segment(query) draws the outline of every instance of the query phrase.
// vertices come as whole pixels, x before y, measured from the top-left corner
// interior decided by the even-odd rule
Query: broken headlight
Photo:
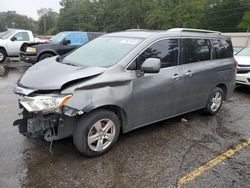
[[[63,106],[72,96],[73,95],[59,95],[55,96],[41,96],[29,97],[25,97],[20,100],[21,105],[28,111],[31,112],[35,112],[44,111],[48,112],[55,111],[59,108]]]

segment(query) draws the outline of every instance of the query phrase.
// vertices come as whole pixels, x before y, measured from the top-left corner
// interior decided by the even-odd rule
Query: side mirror
[[[63,45],[67,45],[71,43],[71,41],[66,39],[63,40]]]
[[[158,73],[160,71],[161,65],[161,60],[157,58],[147,58],[143,63],[141,66],[141,71],[143,71],[145,73]]]
[[[16,41],[18,39],[14,36],[9,40],[14,41]]]

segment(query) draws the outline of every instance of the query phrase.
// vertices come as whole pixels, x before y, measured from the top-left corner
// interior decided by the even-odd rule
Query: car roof
[[[20,31],[27,31],[27,32],[31,30],[18,29],[12,28],[8,28],[7,31],[15,31],[13,32]]]
[[[220,38],[230,38],[230,37],[223,35],[218,31],[205,30],[201,29],[197,29],[181,28],[173,28],[175,29],[165,30],[157,30],[137,29],[132,29],[124,31],[112,33],[104,35],[105,36],[124,37],[146,38],[148,38],[154,35],[154,36],[158,35],[162,37],[182,37],[180,36],[187,37],[194,37],[215,38],[213,37]]]
[[[108,36],[123,37],[128,37],[143,38],[147,38],[159,32],[163,32],[165,31],[160,31],[148,30],[141,29],[137,30],[130,30],[118,32],[107,34],[103,36]]]

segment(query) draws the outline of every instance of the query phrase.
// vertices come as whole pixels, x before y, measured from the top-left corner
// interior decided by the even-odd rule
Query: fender
[[[41,51],[40,51],[37,57],[40,57],[42,54],[47,53],[51,53],[57,55],[59,54],[55,51],[51,49],[47,50],[49,49],[45,49]]]
[[[0,46],[0,49],[3,49],[5,52],[8,58],[8,53],[5,47],[4,46]]]
[[[86,112],[89,112],[95,109],[100,107],[109,105],[114,106],[116,106],[122,109],[126,109],[124,107],[129,99],[132,92],[132,86],[130,81],[127,81],[122,83],[116,84],[113,83],[110,85],[106,83],[98,87],[88,87],[90,88],[85,87],[80,89],[75,90],[74,93],[73,97],[67,102],[66,106],[79,110]]]

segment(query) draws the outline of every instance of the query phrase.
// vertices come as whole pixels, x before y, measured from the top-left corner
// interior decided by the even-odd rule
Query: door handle
[[[178,80],[180,77],[180,75],[178,74],[174,74],[172,77],[172,79]]]
[[[193,72],[189,70],[184,74],[187,76],[192,76],[193,74]]]

